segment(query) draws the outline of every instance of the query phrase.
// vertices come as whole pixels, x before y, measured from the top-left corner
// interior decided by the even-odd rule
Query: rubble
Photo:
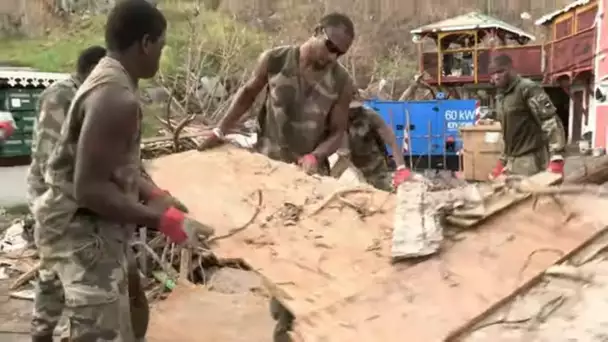
[[[590,210],[589,197],[566,203],[573,211],[586,212],[564,224],[554,203],[543,198],[534,208],[531,201],[524,201],[514,210],[501,213],[500,219],[490,218],[474,231],[456,231],[449,226],[439,255],[420,263],[391,265],[390,245],[395,205],[394,195],[359,186],[348,186],[334,179],[306,175],[295,167],[271,161],[259,155],[226,146],[203,153],[189,152],[162,157],[151,163],[150,172],[156,180],[188,205],[194,217],[214,227],[220,236],[246,224],[261,206],[260,213],[252,223],[229,238],[219,240],[211,245],[218,260],[238,261],[260,273],[270,294],[277,297],[297,318],[296,334],[306,342],[326,338],[332,341],[352,340],[391,341],[400,335],[401,327],[408,326],[408,335],[413,340],[440,340],[553,264],[561,257],[554,254],[542,254],[530,262],[522,275],[521,268],[530,252],[547,247],[568,251],[577,247],[597,231],[596,221],[603,213]],[[451,192],[455,198],[463,190],[452,189],[429,192],[429,198],[441,203]],[[375,214],[361,217],[361,207]],[[258,206],[257,192],[264,194],[262,204]],[[488,272],[489,267],[501,272]],[[343,190],[352,193],[340,195]]]
[[[435,340],[459,329],[496,302],[508,296],[523,283],[544,272],[547,277],[574,279],[593,284],[595,280],[569,266],[551,267],[561,255],[548,253],[529,262],[525,254],[549,247],[566,251],[576,248],[598,230],[597,221],[604,216],[596,207],[606,199],[582,196],[564,201],[572,212],[585,212],[566,223],[560,221],[560,208],[550,200],[541,198],[535,208],[529,200],[514,210],[489,219],[475,231],[463,231],[441,222],[445,237],[440,244],[440,254],[419,264],[390,264],[396,197],[362,184],[352,186],[346,181],[306,175],[293,166],[271,161],[261,156],[228,146],[203,153],[192,151],[209,130],[203,126],[191,125],[183,129],[176,149],[175,135],[144,141],[143,148],[152,178],[186,204],[196,218],[216,228],[216,236],[208,241],[210,249],[185,250],[169,243],[159,233],[149,229],[140,229],[133,243],[147,294],[153,306],[149,341],[166,341],[167,336],[180,337],[183,342],[196,341],[203,335],[211,340],[240,341],[244,334],[233,334],[234,326],[250,329],[248,341],[268,341],[273,325],[267,314],[267,297],[276,296],[299,318],[295,334],[308,341],[324,337],[337,341],[353,339],[390,342],[400,333],[398,327],[409,326],[408,333],[413,340]],[[10,276],[11,296],[31,300],[32,281],[35,277],[37,264],[35,252],[29,247],[27,222],[21,220],[8,230],[0,245],[0,278]],[[434,208],[466,198],[469,185],[449,172],[425,172],[427,208]],[[246,149],[252,146],[256,136],[235,134],[233,142]],[[576,187],[562,187],[563,192],[596,191],[602,198],[605,191],[593,186]],[[220,305],[228,318],[220,323],[216,306],[210,314],[201,313],[210,305]],[[561,304],[560,295],[547,299],[547,309]],[[588,261],[604,254],[605,247],[586,255]],[[524,189],[543,194],[559,191],[552,189]],[[217,327],[198,333],[202,321],[208,328],[217,322]],[[182,331],[171,329],[176,320],[184,323]],[[260,323],[257,330],[239,319]],[[588,177],[602,178],[592,169]],[[488,267],[500,269],[499,273],[487,272]],[[524,273],[520,267],[529,263]]]

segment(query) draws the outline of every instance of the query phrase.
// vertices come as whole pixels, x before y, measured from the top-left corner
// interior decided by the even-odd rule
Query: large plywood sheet
[[[305,341],[404,341],[419,342],[441,341],[450,333],[556,261],[559,256],[549,253],[540,253],[521,271],[530,253],[543,247],[569,251],[583,242],[599,227],[588,216],[578,216],[566,223],[558,207],[552,201],[544,202],[533,211],[530,201],[525,201],[513,209],[489,219],[476,230],[459,233],[450,241],[446,242],[440,255],[418,263],[390,265],[391,232],[395,201],[393,195],[373,190],[369,193],[345,195],[349,202],[373,210],[383,207],[383,212],[363,218],[349,206],[335,201],[315,215],[311,214],[327,196],[344,186],[332,179],[307,176],[293,166],[271,161],[259,155],[228,147],[200,153],[193,151],[161,158],[153,162],[150,172],[155,180],[188,205],[194,217],[215,227],[218,235],[227,234],[250,220],[256,211],[257,193],[263,196],[260,213],[251,225],[227,238],[216,241],[214,248],[219,257],[242,258],[265,278],[272,291],[296,316],[296,333]],[[573,202],[571,210],[578,210]]]
[[[268,313],[268,304],[263,302],[265,298],[247,293],[227,294],[211,291],[199,286],[178,285],[167,299],[154,303],[151,312],[150,321],[146,338],[146,342],[204,342],[208,341],[229,342],[271,342],[273,322]]]

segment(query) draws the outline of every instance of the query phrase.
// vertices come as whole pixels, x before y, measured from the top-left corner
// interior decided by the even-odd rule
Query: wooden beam
[[[580,184],[585,183],[598,184],[602,184],[608,182],[608,155],[600,157],[594,158],[588,161],[585,161],[582,166],[572,173],[565,178],[564,182],[567,183]]]
[[[470,228],[477,225],[491,217],[514,205],[523,201],[532,195],[528,193],[518,193],[507,192],[503,193],[498,193],[494,194],[487,199],[484,210],[483,215],[479,215],[479,208],[456,210],[453,213],[445,218],[452,225],[463,228]],[[545,171],[529,177],[528,181],[535,186],[542,187],[553,185],[559,183],[562,179],[561,175]]]

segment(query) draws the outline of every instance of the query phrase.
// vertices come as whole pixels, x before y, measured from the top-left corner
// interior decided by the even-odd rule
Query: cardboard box
[[[482,125],[463,127],[460,130],[463,142],[462,157],[462,169],[465,180],[478,181],[487,181],[489,176],[496,164],[503,150],[503,142],[500,124],[494,124],[492,125]]]
[[[472,181],[487,181],[500,156],[500,153],[494,152],[478,152],[462,151],[462,165],[463,169],[462,173],[465,180]]]

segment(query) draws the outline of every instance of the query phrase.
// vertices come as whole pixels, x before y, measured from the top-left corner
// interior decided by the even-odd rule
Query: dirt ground
[[[5,342],[23,342],[30,341],[29,332],[29,324],[31,317],[31,302],[26,300],[17,300],[9,298],[9,288],[11,281],[7,279],[5,280],[0,280],[0,341]]]

